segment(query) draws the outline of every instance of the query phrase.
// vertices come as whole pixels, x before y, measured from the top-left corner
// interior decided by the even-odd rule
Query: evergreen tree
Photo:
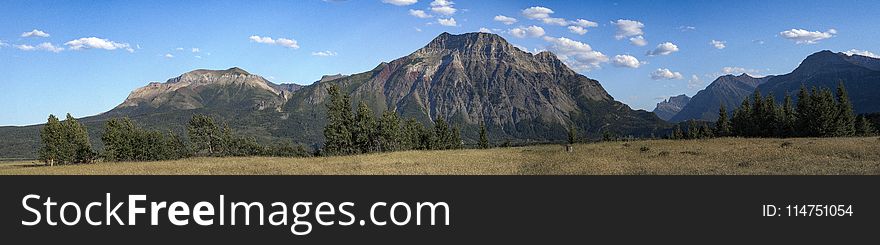
[[[479,147],[482,149],[486,149],[490,148],[487,130],[485,124],[481,120],[479,127]],[[571,141],[571,136],[569,136],[570,138],[569,140]]]
[[[731,127],[730,122],[728,118],[728,114],[726,109],[723,103],[720,107],[719,112],[719,117],[717,121],[716,120],[715,131],[715,135],[719,137],[731,136]]]
[[[859,136],[870,136],[875,135],[876,131],[874,127],[870,121],[864,116],[859,116],[857,120],[856,121],[855,126],[856,134]]]
[[[452,140],[450,136],[452,134],[448,124],[447,124],[445,120],[442,116],[438,116],[435,121],[434,130],[435,139],[436,143],[432,144],[436,147],[430,149],[450,149],[450,143]]]
[[[460,149],[463,143],[462,140],[460,130],[458,126],[453,126],[451,132],[449,145],[449,149]]]
[[[327,90],[329,97],[327,104],[327,124],[324,129],[325,144],[321,154],[328,155],[341,155],[353,153],[353,146],[352,131],[353,117],[351,111],[349,96],[341,94],[340,88],[335,85],[331,85]]]
[[[680,124],[676,124],[673,130],[672,134],[671,139],[676,139],[676,140],[685,138],[681,128]]]
[[[833,136],[853,136],[855,133],[855,117],[851,103],[846,89],[844,85],[842,80],[838,85],[837,90],[837,109],[836,128],[836,132]]]
[[[393,151],[400,150],[401,146],[401,142],[403,142],[400,121],[398,114],[393,111],[386,111],[382,112],[382,116],[378,122],[378,130],[380,147],[380,151]]]
[[[731,124],[733,133],[738,136],[747,137],[752,136],[752,123],[753,123],[751,118],[752,112],[751,106],[748,98],[743,100],[743,101],[740,107],[735,110]]]
[[[751,111],[752,112],[749,121],[750,127],[748,130],[748,135],[753,137],[762,135],[762,132],[766,126],[766,120],[765,112],[766,110],[764,100],[760,92],[760,90],[756,89],[753,95],[753,101]]]
[[[203,151],[210,155],[214,155],[222,151],[222,140],[220,128],[215,123],[212,117],[204,115],[194,115],[189,122],[187,128],[188,137],[192,143],[196,153]]]
[[[695,120],[689,120],[688,123],[688,128],[686,138],[689,139],[695,139],[699,138],[700,134],[700,129]]]
[[[812,124],[811,131],[816,134],[813,136],[824,137],[831,137],[836,135],[838,129],[837,124],[837,118],[838,110],[836,102],[830,89],[824,88],[813,94],[813,117],[809,118]]]
[[[814,110],[813,107],[813,98],[807,90],[806,86],[802,84],[802,85],[798,93],[798,100],[795,112],[795,131],[797,132],[797,136],[812,136],[815,132],[812,131],[812,124],[810,119],[813,115]]]
[[[406,150],[421,149],[421,135],[424,130],[424,126],[412,118],[410,118],[405,121],[403,128],[403,137],[402,135],[403,149]]]
[[[85,127],[68,113],[65,120],[62,124],[65,142],[64,141],[62,152],[63,152],[62,159],[64,159],[63,163],[89,163],[93,161],[95,154],[90,143],[89,137]]]
[[[59,163],[60,159],[63,136],[63,128],[58,118],[50,114],[48,118],[47,123],[40,131],[41,143],[41,147],[39,151],[39,159],[44,162],[50,165],[54,165],[55,163]]]
[[[376,123],[373,112],[364,102],[359,102],[358,108],[353,125],[352,132],[352,139],[357,153],[367,153],[376,151]]]
[[[780,135],[782,137],[791,137],[795,136],[796,120],[797,120],[792,101],[792,98],[790,94],[786,93],[785,95],[784,102],[781,115],[782,115],[781,121]]]
[[[700,129],[699,138],[702,139],[706,139],[713,138],[714,136],[713,130],[706,124],[703,124],[701,128]]]

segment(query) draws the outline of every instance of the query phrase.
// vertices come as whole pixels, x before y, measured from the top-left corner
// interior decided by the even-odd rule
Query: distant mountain
[[[802,85],[813,87],[825,87],[835,89],[839,82],[843,82],[846,87],[856,113],[863,113],[880,112],[880,59],[858,55],[849,55],[842,53],[835,53],[826,50],[809,55],[795,70],[788,74],[778,76],[771,79],[765,84],[758,87],[764,95],[771,93],[779,100],[787,93],[795,96]]]
[[[348,76],[340,75],[325,76],[309,86],[278,85],[238,68],[223,70],[197,70],[185,73],[164,83],[152,83],[134,90],[124,102],[106,113],[80,119],[88,128],[94,143],[99,143],[104,121],[112,117],[129,117],[145,127],[183,133],[188,119],[195,114],[209,114],[227,123],[238,133],[255,137],[261,142],[293,141],[305,144],[321,144],[326,112],[327,87],[336,85],[352,97],[352,107],[362,101],[368,104],[378,116],[383,110],[395,111],[404,117],[415,118],[428,126],[440,117],[462,128],[464,140],[474,142],[478,136],[478,125],[484,122],[493,141],[564,141],[570,126],[574,126],[582,136],[597,137],[606,130],[621,135],[647,136],[665,134],[671,126],[652,113],[642,110],[635,110],[613,99],[598,82],[575,72],[550,52],[533,54],[519,50],[498,35],[483,33],[472,33],[457,35],[443,33],[424,47],[407,56],[377,66],[373,70]],[[0,139],[0,156],[34,157],[38,143],[39,125],[24,127],[0,127],[0,133],[20,135],[27,138]]]
[[[704,89],[700,91],[674,116],[668,121],[673,122],[680,122],[690,120],[715,121],[718,117],[718,112],[722,104],[730,111],[739,106],[744,99],[753,93],[758,86],[765,83],[774,77],[770,76],[760,78],[756,78],[744,73],[738,76],[728,75],[719,77]]]
[[[691,98],[684,94],[680,95],[674,96],[667,99],[657,104],[655,108],[652,112],[662,119],[667,121],[677,114],[690,100]]]

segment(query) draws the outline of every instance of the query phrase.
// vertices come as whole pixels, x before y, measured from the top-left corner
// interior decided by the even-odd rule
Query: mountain
[[[463,127],[462,131],[466,139],[476,139],[478,125],[484,122],[494,140],[563,140],[572,122],[586,135],[597,136],[604,129],[627,135],[648,135],[666,125],[650,112],[633,110],[612,98],[597,81],[576,73],[550,52],[533,54],[519,50],[498,35],[485,33],[472,33],[457,35],[443,33],[422,48],[404,57],[379,65],[370,71],[305,87],[293,96],[286,106],[286,111],[291,113],[290,127],[300,127],[308,130],[321,129],[327,87],[337,85],[351,94],[353,101],[365,101],[377,114],[383,110],[394,110],[406,117],[411,117],[428,124],[440,117]],[[308,135],[319,136],[321,131],[315,130]]]
[[[800,87],[804,84],[807,88],[818,87],[824,87],[835,89],[839,82],[843,82],[847,90],[856,113],[863,113],[880,112],[880,73],[880,59],[858,55],[848,55],[844,53],[836,53],[826,50],[809,55],[795,70],[788,74],[777,76],[771,79],[765,84],[758,87],[764,95],[771,93],[776,97],[778,102],[788,93],[795,97]]]
[[[662,119],[667,121],[677,114],[691,99],[691,98],[684,94],[680,95],[674,96],[667,99],[657,104],[655,108],[652,112]]]
[[[384,110],[396,111],[405,118],[414,118],[428,126],[440,117],[462,128],[463,137],[468,143],[477,141],[479,123],[485,123],[493,142],[523,142],[562,141],[566,139],[569,126],[574,126],[584,137],[597,137],[607,130],[619,135],[645,136],[666,134],[670,126],[651,112],[634,110],[610,96],[598,82],[575,72],[549,51],[532,54],[518,49],[498,35],[483,33],[470,33],[458,35],[443,33],[422,48],[404,57],[379,65],[372,70],[358,74],[325,76],[309,86],[278,85],[238,68],[223,70],[197,70],[185,73],[164,83],[152,83],[134,90],[124,102],[106,113],[81,119],[88,129],[94,143],[98,143],[104,121],[112,117],[128,116],[144,127],[183,133],[188,119],[195,114],[209,114],[229,124],[237,133],[252,136],[264,143],[291,141],[316,146],[323,142],[323,128],[325,124],[327,88],[336,85],[351,96],[353,109],[360,102],[367,103],[378,116]],[[33,157],[37,147],[39,125],[24,127],[0,127],[0,133],[20,135],[28,139],[0,139],[0,156],[7,156],[7,152],[31,152],[22,155]],[[5,144],[16,146],[4,151]]]
[[[773,77],[771,76],[756,78],[744,73],[738,76],[730,75],[722,76],[713,81],[709,86],[699,92],[682,108],[680,112],[670,119],[670,122],[680,122],[690,120],[715,121],[718,117],[718,112],[722,104],[730,111],[739,106],[745,98],[752,94],[758,86],[765,83]]]

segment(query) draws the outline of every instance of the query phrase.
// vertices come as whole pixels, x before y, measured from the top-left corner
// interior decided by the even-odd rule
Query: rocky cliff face
[[[686,105],[687,105],[691,98],[684,94],[680,95],[674,96],[667,99],[657,104],[655,108],[652,112],[662,119],[667,121],[677,114]]]
[[[259,76],[251,74],[240,68],[235,67],[225,70],[195,70],[171,79],[164,83],[152,83],[132,91],[125,101],[113,109],[119,111],[179,110],[189,110],[210,107],[228,107],[228,109],[250,109],[259,110],[274,109],[279,110],[292,93],[300,89],[301,85],[291,84],[276,85]]]

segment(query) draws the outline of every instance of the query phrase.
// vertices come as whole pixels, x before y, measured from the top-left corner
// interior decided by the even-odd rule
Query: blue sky
[[[783,74],[791,71],[809,54],[822,50],[880,53],[879,1],[530,1],[354,0],[342,1],[303,0],[299,1],[2,1],[0,18],[0,125],[25,125],[43,123],[49,113],[60,115],[69,112],[78,117],[92,115],[107,111],[123,101],[130,91],[151,81],[163,81],[194,69],[224,69],[237,66],[277,83],[310,84],[325,74],[364,72],[383,62],[407,55],[421,47],[442,32],[463,33],[483,30],[497,33],[512,43],[529,51],[551,50],[579,72],[600,82],[611,95],[635,108],[651,110],[657,102],[670,95],[687,94],[692,96],[721,74],[747,72],[754,75]]]

